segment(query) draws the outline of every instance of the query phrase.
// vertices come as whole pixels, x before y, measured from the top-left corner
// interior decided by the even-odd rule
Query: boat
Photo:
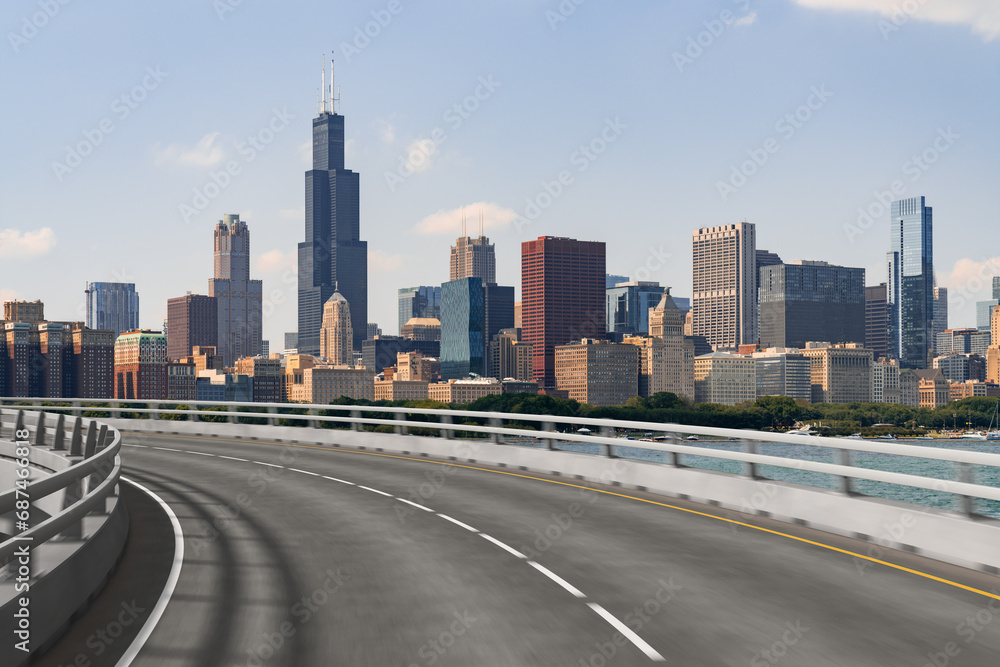
[[[959,439],[966,440],[983,441],[987,440],[987,436],[983,432],[979,431],[967,431],[960,436]]]
[[[848,436],[847,435],[846,439],[860,440],[864,438],[862,436],[860,433],[855,433]]]
[[[993,414],[985,435],[987,440],[992,441],[1000,441],[1000,400],[998,400]],[[994,422],[996,422],[997,430],[993,430]]]
[[[813,431],[811,425],[807,425],[800,428],[787,431],[786,434],[795,435],[817,435]]]
[[[892,434],[884,434],[876,437],[877,440],[897,440],[896,436]]]
[[[695,441],[699,440],[698,436],[696,435],[691,435],[687,437],[686,436],[685,440],[690,441]]]

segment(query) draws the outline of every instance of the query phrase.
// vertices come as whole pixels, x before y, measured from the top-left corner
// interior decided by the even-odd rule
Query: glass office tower
[[[657,282],[634,281],[619,283],[613,287],[606,288],[607,312],[607,331],[624,335],[647,334],[649,327],[649,309],[657,307],[666,290]]]
[[[404,325],[412,318],[427,318],[440,319],[441,313],[441,286],[418,286],[414,287],[402,288],[398,290],[398,329],[400,333]]]
[[[484,334],[485,316],[484,293],[482,282],[479,278],[471,277],[445,282],[441,288],[441,331],[440,352],[441,374],[442,379],[458,379],[468,377],[470,373],[485,375],[485,338]]]
[[[88,283],[85,291],[87,304],[86,325],[89,329],[113,330],[116,336],[139,328],[139,296],[133,283],[92,282]]]
[[[925,205],[925,198],[921,196],[891,202],[890,251],[887,255],[887,291],[889,315],[888,330],[888,354],[899,360],[901,368],[928,368],[932,342],[934,303],[932,208]]]

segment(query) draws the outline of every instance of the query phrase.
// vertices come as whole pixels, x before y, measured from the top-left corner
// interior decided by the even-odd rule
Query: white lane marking
[[[517,550],[485,533],[480,533],[480,536],[519,558],[525,559],[527,557]]]
[[[320,476],[326,479],[337,482],[349,485],[355,485],[355,483],[337,478],[323,475]]]
[[[289,470],[302,473],[308,475],[319,476],[319,474],[314,472],[298,469],[292,468],[288,468]]]
[[[178,452],[184,453],[183,452],[183,450],[175,449],[170,448],[153,446],[152,448],[165,451]]]
[[[437,517],[438,516],[447,520],[453,523],[474,533],[479,533],[478,530],[462,522],[447,515],[441,513],[437,513]]]
[[[238,461],[244,462],[248,462],[248,460],[246,459],[241,458],[222,455],[218,455],[219,458],[221,458]]]
[[[665,658],[627,626],[597,603],[587,603],[590,608],[603,618],[617,630],[626,637],[649,658],[654,661],[665,661]]]
[[[200,452],[194,451],[188,451],[185,453],[200,455],[213,457],[216,455],[209,453]]]
[[[389,497],[394,497],[390,494],[376,489],[361,485],[358,485],[359,488],[367,490],[381,495]]]
[[[554,573],[538,563],[530,560],[527,563],[555,582],[576,597],[582,599],[587,598],[582,592]]]
[[[406,499],[397,497],[395,498],[401,502],[405,503],[422,510],[429,512],[434,512],[429,508],[424,506]]]
[[[158,495],[142,485],[124,476],[121,480],[133,485],[147,494],[162,507],[170,520],[174,534],[175,544],[174,553],[170,572],[163,590],[161,594],[144,625],[125,653],[116,664],[116,667],[129,667],[153,632],[171,598],[179,578],[184,558],[184,543],[183,532],[176,514]]]
[[[284,468],[284,466],[278,465],[276,464],[259,461],[251,461],[253,462],[261,465],[279,468]]]
[[[123,443],[123,446],[128,447],[142,448],[146,448],[146,446],[142,445],[137,445],[133,444]]]

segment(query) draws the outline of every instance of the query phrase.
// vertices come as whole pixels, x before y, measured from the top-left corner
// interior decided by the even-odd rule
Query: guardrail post
[[[18,409],[16,415],[14,429],[14,434],[13,432],[11,440],[16,440],[17,438],[16,433],[19,431],[23,431],[25,427],[24,420],[24,410]]]
[[[554,450],[555,448],[554,440],[550,437],[542,439],[547,449]],[[543,425],[543,430],[548,433],[549,433],[555,430],[555,424],[551,422],[544,422]]]
[[[111,413],[112,417],[118,419],[121,415],[120,406],[120,402],[116,401],[111,401],[111,408],[112,406]]]
[[[357,410],[351,410],[351,417],[355,419],[361,419],[361,411]],[[351,427],[353,431],[361,431],[361,424],[356,421],[351,423]]]
[[[64,510],[79,500],[83,497],[83,480],[81,479],[70,484],[66,489],[64,494],[63,505]],[[58,538],[64,540],[78,540],[82,538],[82,521],[77,521],[70,525],[58,535]]]
[[[318,420],[309,419],[311,420],[307,420],[307,425],[311,428],[316,428],[318,424]],[[313,416],[317,415],[317,410],[314,408],[310,408],[306,411],[308,415]]]
[[[37,414],[35,441],[35,447],[44,447],[46,434],[45,431],[45,413],[40,410]]]
[[[667,452],[667,459],[666,463],[672,467],[683,467],[681,460],[681,454],[677,452]],[[678,445],[680,441],[676,433],[670,433],[669,437],[671,444]]]
[[[614,428],[606,426],[602,426],[599,431],[601,437],[612,438],[615,436],[615,432]],[[612,445],[607,443],[602,443],[602,447],[604,451],[604,455],[608,458],[617,458],[614,454]]]
[[[61,451],[65,449],[64,437],[65,417],[64,413],[59,413],[57,417],[55,429],[53,448],[54,451]]]
[[[441,428],[440,431],[441,437],[448,439],[454,439],[454,431],[449,428]],[[451,415],[441,415],[440,419],[440,423],[449,425],[453,423]]]
[[[408,434],[407,426],[403,425],[395,425],[394,429],[395,433],[400,435],[404,435]],[[405,420],[405,413],[401,412],[393,412],[394,416],[397,421],[401,421]]]
[[[837,451],[837,459],[839,464],[843,466],[852,466],[850,451],[842,449]],[[851,477],[844,475],[840,477],[840,491],[846,495],[852,495]]]
[[[82,405],[81,401],[77,400],[73,400],[72,403],[73,409],[72,414],[76,417],[82,417]]]
[[[958,462],[958,481],[970,484],[974,483],[972,464],[965,462]],[[973,501],[973,497],[962,495],[958,495],[959,507],[959,511],[967,516],[972,516],[974,512]]]
[[[503,438],[501,433],[497,432],[493,432],[491,435],[492,442],[496,444],[504,444]],[[498,428],[502,428],[502,420],[496,417],[492,417],[489,419],[491,427]]]
[[[106,424],[101,424],[99,430],[96,440],[95,452],[102,450],[107,446],[108,428]]]
[[[196,413],[200,412],[200,406],[196,405],[189,405],[189,407],[193,412],[194,414],[189,415],[190,421],[195,422],[200,422],[200,416]]]
[[[82,455],[82,445],[83,441],[82,428],[82,418],[78,416],[74,418],[74,424],[70,442],[69,457],[78,457]]]
[[[744,462],[744,475],[751,479],[758,479],[756,464],[752,462]],[[757,454],[757,442],[752,440],[744,440],[744,451],[749,454]]]
[[[268,426],[275,426],[278,420],[272,416],[267,418]],[[277,414],[277,408],[273,406],[267,407],[268,415],[273,415]]]
[[[95,454],[97,443],[97,423],[94,421],[90,421],[86,435],[83,454],[85,458],[89,458]]]

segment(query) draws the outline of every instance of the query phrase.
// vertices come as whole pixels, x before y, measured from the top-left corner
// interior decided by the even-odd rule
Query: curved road
[[[875,552],[872,545],[771,521],[613,487],[594,487],[557,477],[393,455],[266,442],[128,435],[124,456],[126,476],[153,491],[175,511],[183,530],[185,554],[179,580],[163,615],[133,664],[143,666],[315,665],[462,666],[744,665],[993,666],[1000,652],[1000,601],[981,592],[1000,593],[1000,579],[898,552]],[[40,664],[114,665],[147,619],[167,577],[174,545],[170,524],[147,495],[125,487],[133,525],[126,554],[107,588]],[[871,554],[897,567],[852,555]]]

